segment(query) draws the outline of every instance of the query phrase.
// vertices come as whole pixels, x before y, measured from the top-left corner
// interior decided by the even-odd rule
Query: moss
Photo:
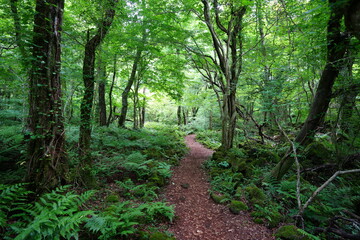
[[[262,224],[264,223],[264,219],[260,218],[255,218],[253,221],[255,222],[253,223]]]
[[[268,222],[268,226],[269,228],[273,228],[277,227],[282,220],[283,220],[283,216],[278,212],[276,211],[272,211],[274,212],[271,212],[270,216],[270,220]]]
[[[275,237],[285,240],[310,240],[310,238],[299,232],[297,227],[293,225],[287,225],[279,228],[275,233]]]
[[[224,203],[226,198],[226,196],[224,195],[220,195],[215,193],[211,193],[210,196],[213,201],[218,204]]]
[[[156,233],[152,233],[149,238],[149,240],[175,240],[175,238],[174,237],[170,237],[166,234],[161,232],[154,232]]]
[[[106,202],[110,202],[115,203],[113,202],[118,202],[120,201],[120,197],[116,194],[111,194],[107,196],[105,200]]]
[[[251,166],[251,164],[247,163],[245,159],[237,158],[232,158],[230,161],[232,171],[235,172],[240,172],[246,175],[249,170],[250,170]]]
[[[265,212],[259,211],[252,211],[250,215],[255,218],[263,217],[267,216],[263,213]]]
[[[231,212],[235,214],[239,214],[241,212],[239,211],[244,211],[248,210],[248,208],[246,204],[241,201],[233,200],[232,200],[229,207]]]
[[[266,196],[262,189],[259,188],[253,184],[250,184],[244,189],[247,194],[248,198],[248,199],[252,204],[256,204],[262,206],[266,205],[265,204]]]
[[[332,151],[323,143],[319,141],[315,141],[308,145],[305,149],[305,160],[302,161],[302,165],[305,167],[311,167],[323,164],[329,162],[329,159],[333,158],[332,157]]]

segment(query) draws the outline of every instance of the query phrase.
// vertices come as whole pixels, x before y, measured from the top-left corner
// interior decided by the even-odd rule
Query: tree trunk
[[[31,76],[30,77],[29,115],[28,129],[31,135],[28,141],[28,150],[27,181],[32,182],[36,192],[44,192],[66,182],[66,174],[68,167],[67,155],[64,148],[65,140],[62,109],[61,90],[60,72],[61,56],[61,29],[63,16],[64,0],[36,0],[36,13],[34,17],[33,55]]]
[[[178,106],[177,113],[178,126],[180,126],[182,123],[182,113],[181,115],[182,111],[182,107],[180,106]]]
[[[100,63],[100,68],[99,66],[100,74],[99,86],[98,88],[99,100],[98,104],[99,106],[99,122],[100,126],[105,126],[107,125],[106,110],[105,90],[106,86],[106,66],[99,61]]]
[[[124,128],[125,126],[126,117],[128,108],[128,96],[136,77],[136,76],[138,65],[141,59],[142,50],[142,46],[139,46],[136,51],[136,53],[133,64],[131,74],[128,81],[126,86],[122,94],[122,106],[120,115],[119,120],[119,127],[120,127]],[[144,31],[143,38],[144,43],[146,38],[146,34]]]
[[[225,150],[232,148],[235,134],[236,122],[236,105],[235,92],[233,92],[228,95],[224,95],[224,97],[222,109],[223,113],[222,124],[222,142],[221,148]]]
[[[212,1],[213,6],[211,8],[208,0],[202,0],[204,21],[211,35],[214,50],[218,61],[213,60],[212,58],[213,64],[218,65],[221,76],[215,77],[218,81],[217,85],[220,85],[223,96],[223,101],[221,109],[222,115],[222,139],[221,148],[226,151],[232,147],[234,139],[236,123],[236,95],[237,85],[242,69],[242,48],[243,44],[242,33],[242,28],[243,18],[246,12],[246,6],[241,6],[241,3],[237,6],[230,4],[229,5],[232,14],[226,17],[230,20],[227,24],[227,29],[221,22],[219,7],[217,0]],[[215,16],[211,16],[211,11],[213,11]],[[218,31],[214,30],[216,25]],[[221,32],[222,36],[217,32]]]
[[[331,11],[327,29],[327,41],[328,47],[327,62],[321,76],[309,114],[302,128],[296,137],[295,142],[300,145],[305,145],[312,140],[311,139],[320,125],[322,124],[330,102],[332,93],[332,88],[341,68],[343,59],[349,44],[348,36],[342,35],[340,30],[342,17],[344,16],[345,4],[341,4],[335,0],[329,0],[329,3]],[[280,180],[285,173],[286,173],[294,163],[294,159],[288,156],[288,153],[276,166],[272,171],[272,176],[277,179]]]
[[[83,80],[85,88],[84,95],[81,104],[81,111],[80,115],[81,121],[80,127],[79,146],[79,151],[80,157],[84,160],[83,164],[88,166],[92,165],[90,154],[91,130],[91,115],[93,103],[94,95],[94,78],[95,60],[96,50],[106,35],[112,23],[115,13],[114,7],[118,0],[109,0],[110,7],[106,11],[105,17],[98,29],[96,34],[92,38],[88,40],[85,46],[85,53],[83,65]]]
[[[117,66],[117,57],[115,54],[114,59],[114,63],[113,74],[112,81],[109,92],[109,114],[107,122],[107,126],[109,126],[111,122],[113,110],[112,103],[112,94],[115,82],[116,76]],[[115,110],[114,111],[115,113]]]

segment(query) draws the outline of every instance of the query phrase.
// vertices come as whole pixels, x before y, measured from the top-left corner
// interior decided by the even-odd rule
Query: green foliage
[[[154,200],[158,197],[157,192],[160,188],[156,186],[151,186],[148,184],[142,184],[138,185],[134,184],[132,180],[128,178],[125,182],[117,181],[116,182],[119,186],[121,190],[121,196],[130,199],[134,199],[134,200],[138,198],[145,201],[150,201]]]
[[[31,193],[25,190],[23,183],[17,185],[5,187],[1,186],[3,190],[1,194],[2,196],[0,204],[3,227],[7,229],[4,239],[9,239],[10,236],[17,236],[13,239],[21,240],[22,239],[57,239],[64,238],[68,239],[73,238],[78,239],[80,229],[82,224],[86,222],[89,215],[93,214],[93,211],[87,210],[83,211],[79,208],[95,193],[92,191],[88,191],[80,195],[75,194],[71,192],[67,192],[68,186],[60,187],[52,191],[41,196],[38,201],[33,204],[29,204],[25,202],[25,197]],[[6,202],[11,200],[12,203]],[[6,216],[6,222],[4,218]]]
[[[213,130],[203,130],[205,131],[200,131],[196,133],[196,137],[197,141],[198,141],[206,146],[211,149],[217,149],[220,147],[221,143],[221,132]]]
[[[85,228],[89,229],[91,232],[99,234],[99,239],[111,239],[116,236],[125,236],[136,232],[134,225],[139,224],[139,219],[145,215],[139,208],[134,208],[127,200],[126,202],[121,202],[117,204],[112,205],[103,212],[88,219]]]
[[[160,220],[162,221],[164,219],[172,221],[174,215],[174,211],[173,207],[169,206],[162,202],[146,203],[138,205],[138,206],[128,201],[124,201],[110,206],[105,211],[93,216],[89,218],[85,226],[85,228],[89,229],[90,231],[99,235],[98,239],[112,239],[118,236],[127,236],[136,232],[135,224],[136,225],[147,223],[154,223]]]

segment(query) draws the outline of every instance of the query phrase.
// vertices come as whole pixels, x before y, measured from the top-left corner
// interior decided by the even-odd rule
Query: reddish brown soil
[[[195,135],[190,135],[185,138],[187,145],[190,149],[189,153],[174,170],[172,179],[165,193],[167,201],[176,205],[175,209],[177,218],[170,227],[169,231],[173,233],[177,240],[262,240],[275,239],[272,235],[271,231],[264,226],[253,223],[248,213],[241,213],[238,215],[231,214],[227,206],[215,204],[209,197],[208,191],[210,187],[205,171],[202,168],[202,163],[212,155],[213,151],[206,148],[195,141]]]

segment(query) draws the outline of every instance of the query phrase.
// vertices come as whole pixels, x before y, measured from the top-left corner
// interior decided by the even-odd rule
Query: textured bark
[[[28,150],[27,181],[32,182],[36,192],[44,192],[66,182],[66,174],[68,166],[67,156],[64,147],[65,141],[62,108],[60,72],[61,56],[61,30],[64,4],[64,0],[36,0],[36,13],[34,17],[33,44],[32,56],[33,54],[32,69],[30,79],[29,110],[28,128],[30,136],[28,143]]]
[[[115,13],[115,5],[117,2],[117,0],[109,0],[109,7],[106,11],[105,18],[101,23],[96,34],[92,38],[88,40],[85,46],[85,54],[83,64],[83,80],[85,89],[83,97],[81,104],[81,111],[80,116],[81,120],[80,129],[79,144],[80,150],[79,155],[88,162],[84,165],[91,164],[90,150],[91,136],[91,114],[93,105],[94,93],[94,80],[95,58],[97,48],[105,37],[112,23]]]
[[[312,104],[307,118],[296,138],[295,142],[300,145],[305,145],[311,140],[319,126],[322,124],[330,102],[332,94],[332,88],[335,81],[343,64],[341,59],[343,59],[349,44],[348,36],[341,33],[341,21],[344,15],[346,4],[344,3],[341,4],[335,0],[329,0],[329,4],[331,11],[327,29],[327,43],[328,45],[327,62],[321,76],[315,95],[315,97]],[[281,179],[283,175],[287,172],[294,163],[294,159],[286,155],[277,165],[272,172],[272,176],[277,179]]]

